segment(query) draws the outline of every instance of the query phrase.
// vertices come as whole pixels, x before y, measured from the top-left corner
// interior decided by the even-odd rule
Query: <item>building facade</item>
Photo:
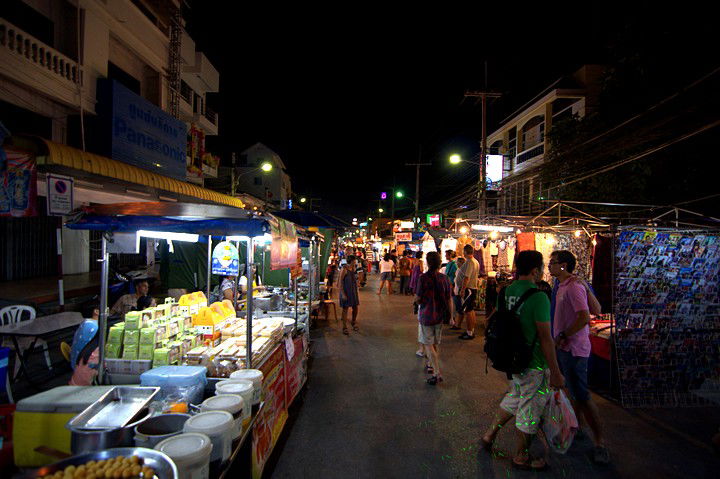
[[[217,135],[218,116],[207,107],[207,94],[219,90],[219,73],[201,52],[196,52],[194,42],[183,28],[181,0],[4,0],[0,5],[0,121],[13,137],[27,135],[40,138],[38,151],[30,152],[37,156],[37,214],[32,217],[0,217],[0,256],[6,258],[0,266],[0,281],[58,273],[56,230],[61,221],[46,215],[46,174],[60,172],[74,179],[73,207],[87,204],[144,201],[175,201],[222,202],[237,206],[243,203],[191,185],[187,181],[198,182],[198,175],[193,173],[193,165],[204,171],[203,161],[211,160],[201,143],[205,135]],[[91,233],[60,228],[63,250],[61,271],[65,274],[84,273],[96,268]],[[134,103],[130,113],[147,131],[133,130],[129,121],[123,145],[109,147],[98,140],[118,131],[117,111],[108,115],[107,109],[118,97],[106,98],[104,87],[121,92]],[[169,75],[175,65],[180,73],[179,89],[173,89]],[[172,117],[173,99],[178,96],[178,118]],[[166,150],[171,153],[157,160],[143,160]],[[163,144],[169,131],[174,136],[172,145]],[[12,258],[31,258],[22,266]],[[198,140],[194,142],[190,131],[199,131]],[[167,163],[174,161],[173,175]],[[15,236],[26,234],[25,241]],[[147,149],[133,151],[138,145]],[[133,158],[145,163],[132,163]]]
[[[236,168],[236,190],[264,200],[271,207],[280,210],[289,208],[289,201],[292,197],[291,181],[285,165],[279,155],[262,143],[257,143],[243,151],[239,156]],[[269,172],[264,172],[260,167],[266,162],[272,163],[273,169]]]
[[[495,205],[491,205],[490,212],[508,215],[521,215],[535,213],[542,210],[543,186],[539,178],[549,144],[546,133],[552,128],[553,123],[567,116],[577,115],[582,118],[596,107],[600,90],[600,83],[603,67],[596,65],[585,65],[572,74],[562,78],[551,85],[503,121],[500,127],[487,137],[489,154],[503,155],[503,171],[501,184]]]

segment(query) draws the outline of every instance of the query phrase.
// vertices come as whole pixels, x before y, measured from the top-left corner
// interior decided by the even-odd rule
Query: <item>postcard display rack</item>
[[[624,230],[617,237],[615,259],[615,292],[614,313],[617,327],[616,344],[621,400],[625,407],[703,406],[720,404],[720,308],[718,290],[718,266],[720,262],[720,232],[664,230]]]

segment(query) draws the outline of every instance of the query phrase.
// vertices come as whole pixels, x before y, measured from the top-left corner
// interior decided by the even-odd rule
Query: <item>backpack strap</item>
[[[503,287],[498,294],[498,297],[499,311],[506,312],[507,310],[507,305],[505,300],[506,294],[506,287]]]
[[[534,294],[541,291],[537,288],[532,288],[530,289],[529,289],[521,296],[519,300],[514,306],[511,311],[513,313],[517,313],[518,310],[521,305]]]

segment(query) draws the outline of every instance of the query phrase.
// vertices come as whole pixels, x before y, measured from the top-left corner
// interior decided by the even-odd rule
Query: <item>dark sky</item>
[[[625,24],[643,20],[650,8],[659,16],[658,3],[647,9],[638,5],[633,12],[601,2],[539,2],[523,11],[525,1],[490,11],[484,1],[480,7],[420,7],[418,3],[402,2],[402,8],[360,3],[337,7],[303,6],[290,8],[265,2],[264,9],[246,2],[192,1],[186,25],[200,51],[204,51],[221,74],[221,92],[208,101],[220,115],[220,137],[212,145],[226,157],[260,140],[280,154],[291,174],[293,190],[298,194],[321,198],[321,210],[343,216],[360,216],[376,211],[379,193],[395,185],[414,195],[414,169],[403,165],[418,160],[418,147],[422,144],[423,160],[434,164],[421,172],[421,207],[455,193],[460,185],[478,180],[475,167],[451,168],[446,159],[452,151],[468,158],[477,153],[480,134],[480,107],[470,101],[462,102],[464,90],[484,87],[484,61],[488,62],[488,87],[504,94],[502,99],[490,104],[489,134],[503,118],[562,75],[585,63],[606,63],[611,45]]]

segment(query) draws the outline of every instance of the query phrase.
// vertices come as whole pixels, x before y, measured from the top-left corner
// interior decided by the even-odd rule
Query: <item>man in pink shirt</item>
[[[561,250],[552,253],[548,266],[550,274],[559,281],[559,287],[557,292],[553,326],[553,335],[557,349],[557,359],[566,381],[567,388],[575,407],[576,414],[584,416],[593,433],[595,446],[593,456],[595,462],[601,464],[609,464],[609,453],[605,445],[597,406],[592,400],[587,384],[588,359],[591,351],[591,345],[589,337],[589,323],[590,317],[587,292],[582,282],[572,274],[576,264],[576,260],[572,252]]]

